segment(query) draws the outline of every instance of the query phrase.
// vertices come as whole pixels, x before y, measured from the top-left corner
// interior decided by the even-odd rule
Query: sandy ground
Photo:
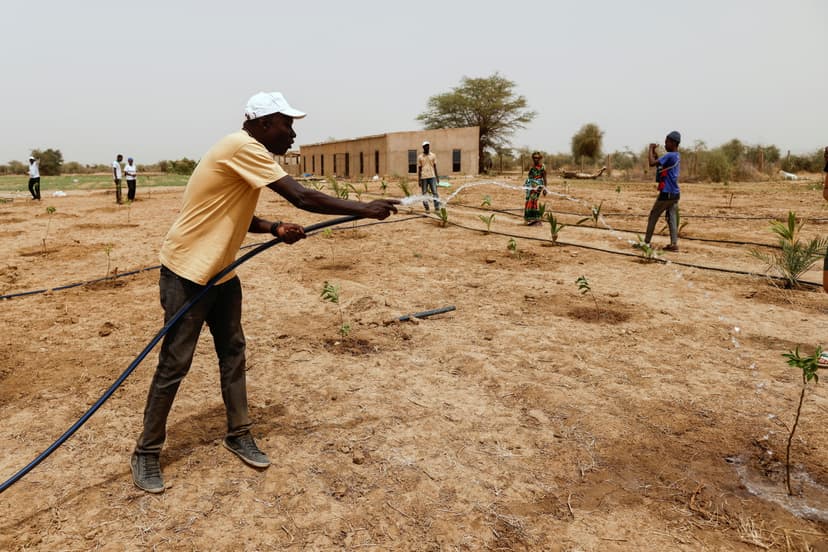
[[[553,181],[547,204],[571,225],[602,200],[606,225],[563,228],[558,247],[549,243],[549,227],[525,227],[518,215],[523,193],[481,181],[462,190],[449,204],[449,221],[472,229],[417,216],[423,208],[404,209],[386,224],[344,227],[291,246],[279,245],[239,268],[244,290],[249,392],[255,435],[274,463],[267,471],[251,470],[220,446],[225,424],[211,339],[206,330],[172,413],[162,462],[168,487],[162,496],[147,495],[132,485],[128,466],[157,352],[153,351],[118,391],[66,444],[0,496],[0,549],[7,550],[744,550],[828,550],[828,395],[823,385],[809,386],[792,451],[796,497],[788,498],[784,488],[785,444],[800,392],[801,372],[786,365],[781,354],[799,345],[809,352],[825,339],[828,296],[812,287],[790,291],[759,278],[697,267],[762,271],[745,242],[772,244],[768,219],[794,212],[817,219],[804,227],[806,237],[824,234],[828,215],[815,182],[684,186],[682,252],[662,254],[671,264],[644,263],[627,242],[643,229],[654,195],[652,183]],[[86,411],[162,327],[155,268],[115,280],[2,301],[0,364],[0,481],[11,476],[37,456]],[[0,292],[7,294],[49,288],[157,265],[157,247],[177,212],[182,189],[151,190],[130,207],[114,205],[113,194],[89,190],[35,203],[20,195],[0,206]],[[324,218],[296,210],[267,191],[259,203],[259,215],[309,224]],[[456,311],[406,323],[386,323],[398,315],[452,305]],[[319,296],[326,280],[340,286],[342,311]],[[497,212],[487,235],[479,207],[487,195]],[[593,290],[583,296],[574,281],[583,274]],[[822,271],[811,270],[804,279],[818,283]],[[343,321],[352,328],[346,339],[338,334]]]

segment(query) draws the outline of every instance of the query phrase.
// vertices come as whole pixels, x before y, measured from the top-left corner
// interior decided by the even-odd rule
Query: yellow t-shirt
[[[418,164],[421,169],[420,175],[420,179],[435,178],[436,155],[432,152],[428,154],[421,153],[418,157]]]
[[[177,219],[166,235],[160,253],[160,262],[181,277],[203,285],[222,269],[234,261],[248,230],[262,187],[283,178],[287,174],[264,146],[242,130],[224,137],[210,149],[200,161],[190,178],[184,192],[183,204]],[[221,279],[221,284],[236,275],[232,272]]]

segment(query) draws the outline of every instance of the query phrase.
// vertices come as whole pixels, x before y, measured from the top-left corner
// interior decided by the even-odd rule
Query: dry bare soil
[[[606,224],[564,227],[558,247],[549,243],[549,228],[521,224],[522,192],[479,180],[451,199],[447,228],[415,206],[376,226],[345,225],[331,235],[318,234],[298,244],[271,248],[238,269],[244,288],[244,322],[248,343],[248,385],[255,435],[274,463],[263,472],[248,468],[221,446],[225,421],[211,339],[206,330],[174,407],[162,461],[168,487],[163,495],[148,495],[133,486],[128,467],[157,353],[155,349],[116,393],[66,444],[0,496],[0,550],[82,550],[828,550],[828,396],[823,385],[809,386],[792,451],[795,498],[784,490],[785,445],[799,396],[802,373],[786,365],[781,354],[800,345],[808,352],[825,340],[828,296],[812,286],[786,291],[762,277],[710,270],[763,271],[748,249],[774,243],[768,223],[792,210],[810,219],[804,237],[825,234],[827,213],[815,183],[684,184],[682,252],[661,255],[671,263],[645,263],[627,241],[642,233],[654,195],[652,183],[554,181],[546,203],[571,225],[602,201]],[[2,301],[0,364],[0,480],[7,479],[37,456],[89,408],[163,325],[157,287],[157,250],[179,207],[182,189],[142,190],[133,206],[115,206],[112,192],[84,191],[34,202],[20,195],[0,205],[0,292],[10,294],[93,280],[111,273],[149,268],[132,276]],[[266,190],[259,204],[259,215],[309,224],[325,218],[300,211]],[[403,323],[387,323],[399,315],[452,305],[454,312]],[[326,280],[340,287],[342,310],[319,297]],[[496,211],[489,235],[479,215],[486,195]],[[574,281],[584,275],[592,291],[582,296]],[[819,283],[822,272],[814,268],[804,279]],[[344,321],[352,329],[344,339],[338,332]]]

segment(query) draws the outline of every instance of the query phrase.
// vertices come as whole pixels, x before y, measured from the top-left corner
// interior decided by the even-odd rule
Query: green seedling
[[[46,212],[48,216],[47,219],[47,225],[45,233],[42,239],[42,245],[43,253],[46,254],[46,240],[47,240],[51,222],[52,215],[56,212],[56,208],[52,206],[46,206]]]
[[[492,203],[492,199],[490,195],[485,195],[482,200],[481,207],[491,207]]]
[[[790,480],[790,455],[792,440],[798,424],[806,390],[807,384],[812,379],[816,385],[819,380],[817,371],[821,368],[819,365],[819,361],[822,354],[822,347],[817,347],[813,355],[809,356],[805,356],[801,355],[797,346],[795,351],[790,351],[781,355],[787,359],[787,364],[793,367],[798,368],[802,371],[802,385],[798,404],[793,425],[790,430],[787,442],[786,453],[786,482],[788,494],[793,496]]]
[[[597,299],[592,291],[590,283],[584,275],[582,275],[576,279],[576,283],[578,287],[578,289],[582,296],[587,295],[591,296],[595,304],[596,312],[600,313],[600,309],[598,305]]]
[[[809,241],[804,242],[799,239],[800,232],[806,221],[797,222],[795,212],[789,212],[787,222],[775,221],[771,224],[770,229],[777,237],[780,248],[779,252],[765,253],[756,249],[751,250],[749,254],[766,263],[769,270],[773,270],[779,273],[785,281],[785,288],[790,289],[798,286],[799,277],[810,269],[815,262],[823,257],[828,244],[828,238],[814,238]]]
[[[559,223],[559,222],[554,215],[552,211],[545,213],[544,220],[549,223],[550,227],[551,237],[553,244],[556,244],[560,231],[567,225]]]
[[[591,206],[591,212],[590,216],[582,219],[577,222],[576,225],[580,225],[588,220],[592,220],[594,227],[597,227],[601,217],[601,213],[603,201],[596,205]]]
[[[633,246],[634,248],[639,249],[642,253],[642,258],[647,262],[654,262],[658,257],[659,253],[652,245],[645,242],[641,235],[637,235],[637,242]]]
[[[355,188],[352,184],[349,183],[345,185],[349,191],[349,192],[353,192],[355,196],[356,196],[358,201],[361,201],[362,193],[364,193],[360,191]]]
[[[386,194],[388,185],[386,181],[384,179],[381,181],[380,188],[383,196]]]
[[[616,192],[619,196],[621,192],[621,188],[620,185],[617,185],[615,189]]]
[[[518,243],[514,238],[510,238],[509,243],[508,241],[507,248],[511,254],[519,259],[521,258],[521,253],[518,248]]]
[[[340,325],[339,332],[342,338],[347,337],[351,329],[350,324],[346,322],[340,301],[340,286],[335,285],[327,281],[324,281],[321,297],[325,300],[338,305],[340,317]]]
[[[491,224],[495,217],[495,216],[494,212],[488,216],[480,215],[478,215],[480,220],[486,224],[486,234],[490,233]]]
[[[441,221],[441,225],[442,227],[446,227],[448,223],[448,217],[447,210],[445,206],[441,206],[438,212],[439,217]]]
[[[325,183],[321,181],[312,181],[311,180],[310,185],[314,190],[319,191],[323,191],[325,188]]]
[[[351,192],[354,188],[349,184],[340,184],[335,177],[332,176],[327,178],[328,182],[333,190],[335,196],[339,198],[344,200],[348,200]]]
[[[398,185],[403,193],[405,197],[410,197],[411,193],[408,180],[406,179],[400,179],[402,180],[398,181]]]

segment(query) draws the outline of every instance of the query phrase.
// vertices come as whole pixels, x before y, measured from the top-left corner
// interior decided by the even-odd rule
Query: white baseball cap
[[[430,145],[430,142],[428,141],[424,141],[422,144],[422,146]]]
[[[30,155],[28,159],[31,160],[35,160],[35,157],[31,156]]]
[[[258,118],[276,113],[280,113],[293,118],[303,118],[307,114],[291,107],[280,92],[259,92],[249,99],[245,108],[245,118],[249,120]]]

